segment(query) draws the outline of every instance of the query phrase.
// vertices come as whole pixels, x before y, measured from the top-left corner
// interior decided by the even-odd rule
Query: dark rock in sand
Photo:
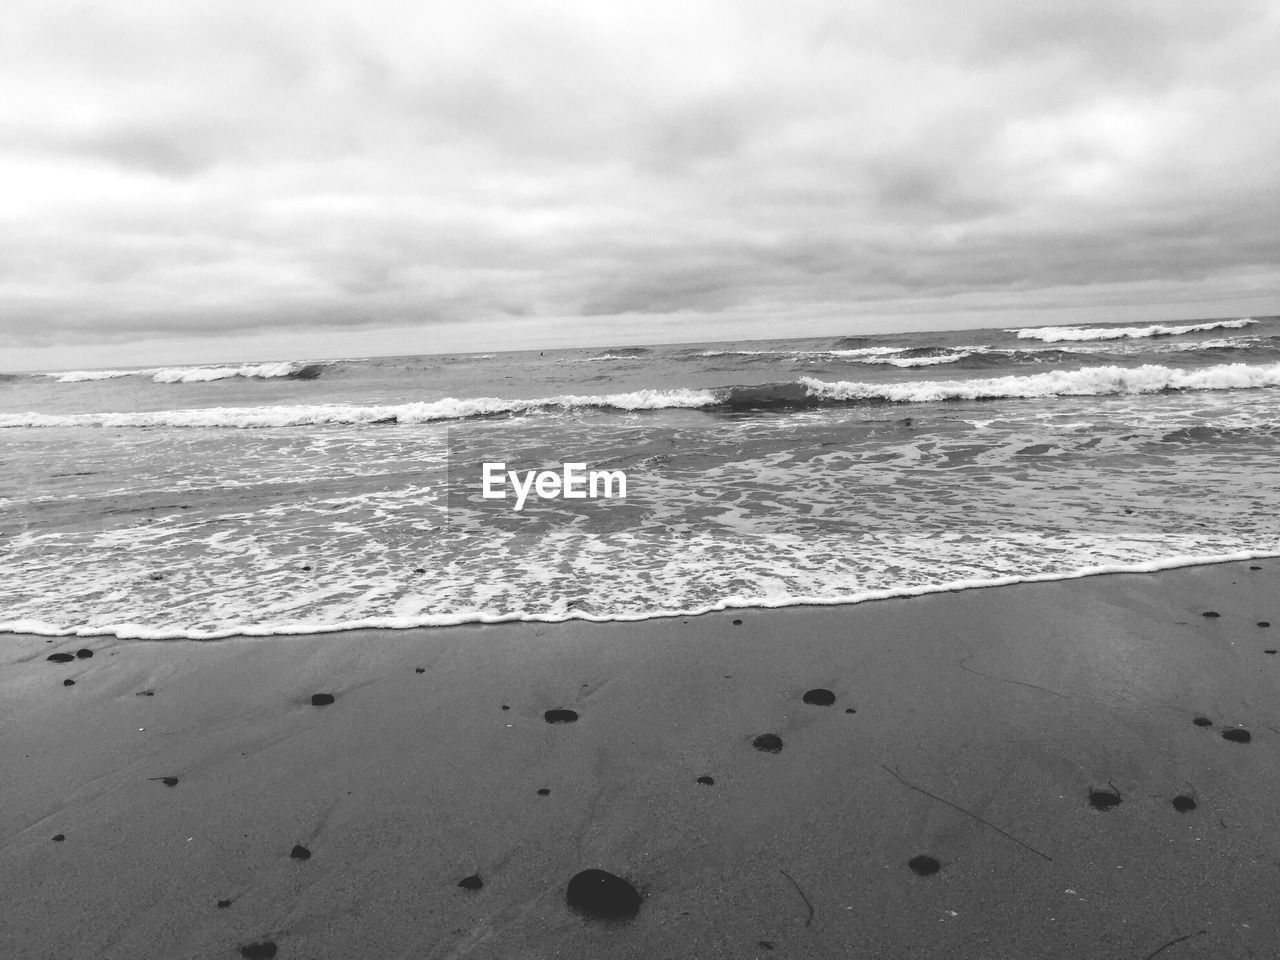
[[[74,654],[66,653],[55,653],[46,657],[47,661],[58,663],[63,663],[72,662],[75,658]]]
[[[1275,649],[1265,649],[1263,653],[1270,655],[1275,655],[1278,651]]]
[[[161,782],[168,787],[175,787],[179,782],[179,778],[170,776],[162,778]]]
[[[710,776],[704,775],[698,777],[696,782],[703,785],[714,785],[714,779]]]
[[[734,619],[732,622],[734,626],[740,625],[744,622],[740,619]]]
[[[1197,805],[1195,800],[1187,795],[1179,795],[1172,799],[1172,804],[1177,812],[1182,813],[1189,812],[1196,809]]]
[[[248,960],[270,960],[276,956],[277,952],[277,945],[272,941],[264,941],[264,942],[245,945],[240,948],[241,955]]]
[[[63,684],[65,686],[72,686],[76,684],[76,681],[72,679],[64,679]]]
[[[290,853],[290,857],[294,859],[303,860],[309,859],[311,856],[309,849],[299,844],[294,846]]]
[[[803,695],[803,702],[810,705],[827,706],[833,705],[836,698],[832,691],[822,688],[816,688],[808,691]]]
[[[314,706],[321,706],[333,704],[336,701],[334,695],[326,693],[317,693],[312,695],[310,703]]]
[[[224,909],[230,907],[233,901],[229,899],[225,899],[217,901],[216,906],[220,909]]]
[[[1271,625],[1269,621],[1258,621],[1257,626],[1261,628],[1269,628]]]
[[[1232,728],[1222,731],[1222,737],[1226,740],[1238,743],[1246,744],[1250,742],[1252,738],[1250,732],[1241,728]]]
[[[420,674],[421,674],[425,673],[425,668],[421,667],[417,667],[416,669],[415,667],[415,673]]]
[[[555,709],[544,712],[544,718],[547,723],[556,724],[570,723],[578,720],[579,716],[577,712],[569,709]]]
[[[918,855],[907,862],[908,867],[919,876],[929,876],[937,873],[940,869],[940,862],[936,859],[927,855]]]
[[[1220,617],[1220,613],[1213,611],[1207,611],[1202,614],[1203,617],[1208,618],[1216,618]]]
[[[312,566],[308,565],[304,565],[300,567],[300,571],[309,572],[312,570]]]
[[[502,705],[501,706],[501,710],[505,711],[509,711],[510,709],[509,705],[504,704]]]
[[[149,697],[154,696],[154,690],[144,690],[136,693],[135,696],[140,696]]]
[[[570,880],[566,892],[566,902],[572,910],[590,919],[609,920],[629,919],[637,915],[640,907],[641,899],[636,889],[627,881],[601,869],[588,869],[577,874]]]
[[[55,835],[50,839],[55,842],[63,842],[66,838],[65,834],[60,833]]]
[[[854,708],[846,708],[845,712],[847,713],[845,714],[852,714],[856,713],[856,709]]]
[[[539,796],[548,796],[551,791],[547,788],[540,788],[536,791]]]
[[[781,751],[783,747],[783,742],[780,737],[774,734],[763,734],[753,739],[753,745],[755,749],[764,752],[777,753]]]
[[[1260,566],[1253,565],[1248,568],[1252,571],[1257,571],[1262,569],[1261,566]]]
[[[464,889],[474,891],[482,888],[483,882],[479,875],[471,875],[460,881],[457,885]]]
[[[164,579],[164,574],[159,572],[154,572],[149,575],[149,579],[153,581],[159,581]]]
[[[1207,727],[1212,725],[1212,720],[1206,717],[1201,716],[1197,716],[1193,721],[1194,724],[1201,727]]]
[[[86,647],[75,651],[75,657],[78,659],[86,659],[94,657],[94,652]]]
[[[425,568],[415,568],[413,572],[416,574],[425,574],[426,572]]]
[[[1108,811],[1121,803],[1122,799],[1118,791],[1099,789],[1090,789],[1088,797],[1090,806],[1099,811]]]

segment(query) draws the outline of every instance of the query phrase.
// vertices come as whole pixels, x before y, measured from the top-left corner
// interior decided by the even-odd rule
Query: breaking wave
[[[1180,326],[1152,325],[1144,327],[1047,327],[1012,329],[1005,331],[1015,333],[1019,339],[1036,339],[1051,343],[1066,341],[1129,339],[1172,336],[1222,329],[1240,329],[1256,322],[1250,318],[1235,319]]]
[[[477,417],[595,409],[625,411],[697,409],[734,412],[859,403],[926,403],[942,401],[1151,394],[1166,391],[1200,391],[1280,387],[1280,363],[1267,365],[1235,363],[1190,370],[1154,365],[1135,367],[1099,366],[1066,371],[961,380],[924,380],[895,383],[828,381],[806,377],[794,381],[701,389],[644,390],[610,395],[570,395],[536,399],[448,398],[435,401],[380,405],[325,404],[211,408],[144,412],[59,415],[34,413],[0,414],[0,427],[208,427],[255,428],[326,424],[363,424],[424,423]]]
[[[303,380],[318,379],[327,364],[286,361],[281,362],[210,367],[154,368],[131,370],[106,370],[70,371],[45,375],[61,383],[86,382],[129,377],[147,377],[157,383],[183,383],[206,382],[237,377],[265,379],[282,377]]]

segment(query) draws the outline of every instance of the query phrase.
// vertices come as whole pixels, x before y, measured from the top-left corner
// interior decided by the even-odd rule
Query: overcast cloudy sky
[[[857,0],[445,3],[7,0],[0,38],[0,342],[1,368],[340,355],[820,334],[1038,322],[1249,315],[1280,311],[1280,5],[1271,0]]]

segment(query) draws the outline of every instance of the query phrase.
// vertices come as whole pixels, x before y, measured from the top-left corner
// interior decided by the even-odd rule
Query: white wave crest
[[[303,368],[303,364],[294,362],[277,362],[234,366],[160,369],[154,372],[152,378],[156,383],[180,383],[205,382],[236,377],[253,378],[271,378],[291,376]]]
[[[63,383],[95,381],[135,376],[143,376],[156,373],[155,369],[145,370],[106,370],[72,371],[45,374],[45,376],[52,378],[57,382]]]
[[[1192,371],[1155,365],[1126,368],[1114,366],[1088,367],[1072,371],[1055,371],[1032,375],[945,381],[914,381],[895,384],[877,384],[845,381],[829,382],[808,378],[800,379],[810,397],[829,400],[886,400],[896,402],[932,402],[957,399],[1031,398],[1061,396],[1095,396],[1154,393],[1164,390],[1221,390],[1280,386],[1280,364],[1256,365],[1238,363],[1208,367]]]
[[[1153,325],[1142,327],[1116,327],[1110,328],[1088,327],[1048,327],[1011,329],[1005,331],[1016,334],[1019,339],[1036,339],[1048,342],[1126,339],[1172,336],[1221,329],[1238,329],[1256,323],[1251,317],[1240,319],[1179,326]]]
[[[236,377],[253,378],[273,378],[290,376],[304,368],[305,364],[293,361],[277,362],[231,366],[203,367],[154,368],[128,370],[102,370],[72,371],[46,374],[61,383],[96,381],[128,377],[150,377],[155,383],[180,383],[205,382]]]
[[[688,409],[716,404],[718,396],[710,391],[680,389],[676,390],[643,390],[630,393],[593,396],[562,396],[542,399],[510,400],[497,398],[447,399],[430,402],[362,406],[338,404],[208,408],[146,412],[51,415],[35,413],[0,414],[0,427],[62,427],[66,426],[135,427],[207,427],[254,428],[328,424],[421,423],[507,413],[526,413],[539,410],[598,408],[623,410]]]

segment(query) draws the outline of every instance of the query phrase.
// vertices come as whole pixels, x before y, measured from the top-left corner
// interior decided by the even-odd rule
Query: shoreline
[[[517,614],[441,615],[437,618],[377,618],[334,624],[286,624],[260,628],[244,627],[214,631],[182,631],[142,628],[133,623],[101,628],[82,627],[65,629],[31,621],[0,622],[0,636],[36,636],[48,639],[77,638],[108,638],[143,641],[207,641],[296,636],[316,636],[357,632],[433,630],[473,626],[521,625],[552,625],[576,622],[596,624],[641,623],[682,618],[698,618],[737,612],[832,608],[945,594],[1026,585],[1074,581],[1096,577],[1149,574],[1257,560],[1280,560],[1280,550],[1244,550],[1205,557],[1176,556],[1141,563],[1100,565],[1062,574],[1038,574],[869,591],[851,598],[808,598],[774,604],[746,603],[739,605],[729,601],[685,611],[664,611],[632,615],[596,615],[573,609],[563,617]]]
[[[39,635],[6,635],[0,686],[3,831],[1,952],[16,957],[232,957],[253,943],[277,943],[279,957],[835,956],[900,957],[1121,957],[1266,956],[1280,938],[1280,701],[1280,633],[1257,624],[1280,620],[1280,563],[1263,558],[1140,573],[1112,573],[842,605],[744,609],[636,622],[575,620],[295,635],[278,644],[245,637],[181,643],[78,637],[94,656],[59,665],[44,658],[66,646]],[[593,924],[566,910],[564,888],[575,872],[597,866],[631,881],[644,897],[638,918],[625,924]],[[1093,790],[1114,790],[1122,802],[1102,811],[1089,805]],[[920,877],[906,864],[919,855],[936,859],[939,872]],[[752,748],[765,732],[782,738],[778,754]],[[830,707],[803,702],[813,688],[832,691]],[[545,711],[576,711],[574,723],[546,723]],[[1251,732],[1248,744],[1223,739],[1238,728]],[[1196,808],[1179,813],[1173,798],[1192,797]],[[333,694],[332,705],[311,706],[317,692]],[[481,890],[457,887],[478,874]]]

